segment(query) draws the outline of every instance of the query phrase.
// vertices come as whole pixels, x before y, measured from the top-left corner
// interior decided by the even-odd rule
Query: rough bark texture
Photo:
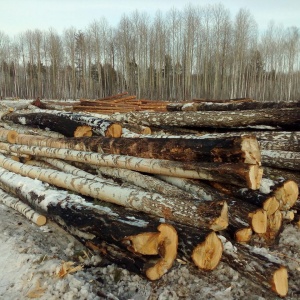
[[[189,163],[164,160],[139,158],[128,156],[101,154],[90,152],[75,151],[63,149],[59,149],[43,147],[33,147],[21,145],[13,145],[0,143],[0,149],[39,156],[82,162],[102,166],[116,167],[129,169],[142,172],[187,178],[201,179],[219,182],[225,182],[244,187],[246,186],[252,189],[259,189],[262,174],[260,168],[256,165],[241,164],[221,163]]]
[[[53,170],[42,169],[38,167],[30,166],[25,165],[6,158],[0,155],[0,165],[10,171],[26,176],[39,179],[45,182],[88,196],[108,202],[131,208],[181,223],[193,226],[201,226],[215,230],[221,230],[226,228],[228,224],[227,205],[225,201],[217,201],[212,203],[208,206],[203,203],[198,203],[186,200],[184,201],[173,198],[164,197],[159,194],[140,191],[129,188],[120,187],[115,184],[108,183],[104,180],[100,181],[95,181],[82,177],[64,173]]]
[[[253,282],[270,290],[283,297],[287,295],[288,289],[288,276],[286,267],[282,266],[279,261],[277,263],[275,257],[271,258],[258,254],[253,251],[249,247],[239,244],[235,243],[233,244],[228,241],[222,237],[220,237],[223,242],[224,248],[223,254],[222,261],[229,265],[238,272],[248,278]]]
[[[11,121],[18,124],[27,125],[34,125],[44,129],[49,127],[49,129],[60,133],[67,137],[82,136],[86,135],[91,137],[92,133],[90,126],[82,125],[78,122],[69,119],[64,116],[58,116],[53,114],[45,113],[33,113],[23,114],[13,113],[3,117],[3,120],[7,121]],[[82,135],[81,129],[84,130]]]
[[[167,111],[227,111],[246,110],[269,109],[295,108],[300,107],[300,102],[274,102],[242,101],[235,101],[223,103],[210,102],[202,103],[192,102],[184,104],[185,103],[179,104],[167,104]]]
[[[150,112],[130,113],[113,116],[111,118],[117,121],[125,122],[147,126],[177,126],[219,128],[232,128],[248,126],[266,125],[295,130],[300,128],[300,122],[299,118],[300,112],[300,108],[287,108],[279,110],[273,109],[266,109],[242,111],[230,111],[226,112],[222,111],[218,112],[177,112],[155,113]]]
[[[14,140],[15,143],[25,145],[49,147],[59,148],[74,149],[84,151],[90,151],[100,153],[107,153],[123,155],[128,155],[137,157],[165,159],[179,161],[199,161],[222,162],[240,162],[252,164],[260,164],[261,160],[260,151],[258,143],[254,136],[248,136],[220,139],[204,139],[152,138],[110,138],[104,137],[76,138],[54,139],[19,134]]]
[[[283,151],[275,150],[261,150],[262,160],[262,164],[269,167],[273,167],[278,168],[291,170],[298,171],[300,170],[300,152]]]

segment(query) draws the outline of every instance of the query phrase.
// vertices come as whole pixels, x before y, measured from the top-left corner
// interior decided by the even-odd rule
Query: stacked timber
[[[92,250],[106,255],[110,260],[152,280],[157,280],[171,268],[177,256],[204,270],[214,270],[220,262],[227,264],[255,283],[272,290],[278,295],[284,297],[288,292],[288,269],[278,260],[253,253],[256,237],[266,247],[275,242],[287,219],[298,224],[299,166],[299,133],[296,129],[299,125],[298,104],[278,105],[268,109],[263,105],[259,107],[253,99],[233,99],[226,101],[210,101],[214,105],[240,106],[236,111],[218,110],[208,112],[199,110],[195,111],[143,112],[132,109],[129,113],[104,115],[87,114],[85,110],[74,112],[43,110],[38,109],[4,114],[2,118],[3,127],[0,131],[0,186],[8,196],[14,208],[27,212],[27,208],[35,210],[36,217],[45,215],[62,226]],[[78,126],[89,126],[93,136],[68,134],[49,124],[58,119],[75,121]],[[268,151],[282,152],[277,164],[278,175],[269,175],[275,168],[275,154],[268,160]],[[41,131],[34,134],[36,127],[49,128],[64,135],[57,136]],[[124,100],[126,95],[116,95],[108,99],[92,100],[100,102]],[[159,134],[142,134],[137,132],[146,126],[153,132],[160,130]],[[98,106],[98,104],[82,99],[81,106]],[[199,99],[194,101],[199,108],[208,102]],[[40,120],[37,115],[49,118],[49,123],[30,120]],[[114,124],[121,126],[107,133],[105,129]],[[24,203],[24,208],[17,201]]]

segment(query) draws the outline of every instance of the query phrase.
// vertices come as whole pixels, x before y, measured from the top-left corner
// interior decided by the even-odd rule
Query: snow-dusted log
[[[99,135],[109,137],[120,137],[122,134],[122,126],[119,124],[109,120],[96,117],[90,116],[86,114],[74,113],[62,112],[58,112],[58,115],[61,116],[68,118],[73,121],[75,121],[82,124],[83,125],[87,125],[91,127],[93,131],[94,132]]]
[[[169,138],[165,139],[161,138],[119,138],[93,137],[54,139],[20,134],[14,139],[14,143],[24,145],[71,149],[83,151],[90,151],[100,153],[105,153],[125,155],[147,158],[153,158],[183,161],[232,162],[236,163],[239,162],[250,164],[256,164],[260,165],[261,161],[260,149],[257,141],[254,136],[248,136],[220,139],[187,139]]]
[[[2,119],[5,121],[11,121],[18,124],[27,125],[33,125],[37,126],[41,128],[49,128],[49,129],[60,133],[65,136],[70,137],[91,136],[92,132],[91,127],[87,125],[83,125],[64,116],[60,116],[48,113],[27,113],[25,114],[14,113],[3,116]]]
[[[279,259],[267,253],[259,252],[259,248],[256,253],[256,249],[249,246],[243,245],[236,243],[232,244],[231,242],[220,236],[224,246],[222,261],[226,263],[231,267],[251,281],[274,292],[278,295],[282,297],[286,296],[288,292],[288,275],[287,268],[280,263]]]
[[[177,103],[173,104],[173,103],[167,105],[167,110],[170,111],[227,111],[246,110],[269,109],[295,108],[300,107],[300,102],[274,102],[270,101],[266,102],[254,101],[235,101],[223,103],[209,102],[209,99],[208,102],[204,102],[200,103],[194,102],[177,104]]]
[[[173,222],[166,224],[164,219],[156,217],[129,209],[125,210],[120,206],[109,204],[102,205],[101,203],[93,204],[76,195],[69,194],[65,191],[60,191],[47,187],[38,180],[29,179],[0,168],[0,182],[7,190],[11,190],[24,200],[43,211],[46,211],[49,216],[61,225],[73,235],[77,236],[80,240],[86,244],[91,243],[97,243],[97,240],[104,240],[106,243],[134,252],[137,258],[144,254],[161,254],[165,259],[169,259],[164,253],[169,252],[170,255],[174,254],[173,249],[170,254],[167,244],[173,245],[172,248],[177,250],[177,239],[175,229],[179,229],[179,239],[178,243],[180,255],[186,259],[191,260],[201,269],[210,270],[214,269],[220,261],[223,249],[220,239],[211,231],[188,226]],[[143,259],[143,266],[138,273],[145,271],[146,265],[149,265],[149,261]],[[169,228],[170,225],[174,228],[171,235],[169,230],[163,230],[162,227]],[[160,261],[156,268],[165,263]],[[133,258],[128,252],[127,256]],[[153,270],[149,271],[153,276]],[[156,230],[158,226],[161,230]],[[130,269],[130,266],[125,266]]]
[[[86,178],[52,170],[44,169],[32,166],[28,166],[4,157],[3,155],[0,155],[0,165],[7,170],[29,177],[38,179],[51,184],[88,196],[108,202],[131,208],[181,223],[197,227],[201,226],[215,230],[221,230],[226,228],[228,224],[227,205],[225,201],[217,201],[213,202],[208,206],[202,202],[198,203],[194,201],[184,200],[180,200],[177,198],[164,197],[159,194],[140,191],[129,188],[121,187],[103,180],[94,181]]]
[[[231,128],[262,125],[266,125],[295,130],[300,128],[300,122],[299,118],[300,112],[300,108],[284,108],[282,109],[262,109],[256,110],[238,111],[192,112],[160,112],[162,113],[154,112],[133,112],[111,116],[111,119],[120,122],[125,122],[147,126],[178,126],[216,128]]]
[[[269,167],[264,167],[264,178],[268,178],[272,179],[276,181],[283,178],[287,180],[288,179],[292,180],[296,182],[299,187],[300,185],[300,172],[284,169]]]
[[[140,158],[130,156],[118,155],[100,154],[92,152],[75,151],[63,149],[8,144],[0,142],[0,149],[33,155],[81,162],[103,166],[115,167],[133,170],[148,173],[157,174],[187,178],[191,178],[215,181],[218,182],[225,182],[236,185],[253,189],[259,189],[262,174],[261,169],[256,165],[225,163],[213,163],[197,162],[189,163],[165,160]]]
[[[0,202],[1,202],[7,206],[19,212],[23,215],[29,220],[39,226],[42,226],[46,224],[46,217],[40,214],[35,211],[29,206],[23,202],[19,200],[19,199],[8,194],[1,189],[0,190]]]
[[[278,168],[292,170],[299,171],[300,169],[300,152],[285,151],[277,150],[261,150],[262,162],[263,165],[265,166]]]

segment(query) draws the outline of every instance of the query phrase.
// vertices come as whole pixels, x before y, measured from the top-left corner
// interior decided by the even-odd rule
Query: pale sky
[[[225,0],[221,1],[213,0],[111,0],[0,0],[0,30],[12,37],[17,34],[25,31],[29,29],[34,30],[34,29],[47,30],[51,28],[55,29],[60,35],[66,28],[74,27],[79,30],[84,30],[94,21],[105,17],[111,26],[116,27],[123,14],[129,15],[134,11],[145,12],[152,16],[159,10],[164,13],[174,7],[180,10],[190,4],[198,6],[204,6],[208,4],[217,4],[222,3],[224,7],[230,9],[232,18],[240,8],[244,8],[249,9],[257,23],[260,30],[264,30],[272,19],[277,24],[285,27],[296,26],[300,28],[300,0]]]

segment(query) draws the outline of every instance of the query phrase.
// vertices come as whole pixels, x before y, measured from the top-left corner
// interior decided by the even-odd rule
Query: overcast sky
[[[222,3],[224,7],[230,9],[232,18],[240,8],[244,8],[249,9],[257,22],[260,30],[264,30],[272,19],[277,24],[285,27],[294,26],[300,27],[300,0],[225,0],[221,1],[209,0],[125,0],[0,0],[0,31],[12,36],[29,29],[34,30],[34,29],[47,30],[51,28],[55,29],[59,34],[65,29],[73,26],[77,29],[85,30],[94,20],[100,20],[104,15],[111,26],[117,26],[119,21],[123,14],[129,15],[134,11],[146,12],[151,16],[155,15],[156,11],[159,10],[164,13],[168,11],[173,7],[181,10],[189,4],[200,6]]]

